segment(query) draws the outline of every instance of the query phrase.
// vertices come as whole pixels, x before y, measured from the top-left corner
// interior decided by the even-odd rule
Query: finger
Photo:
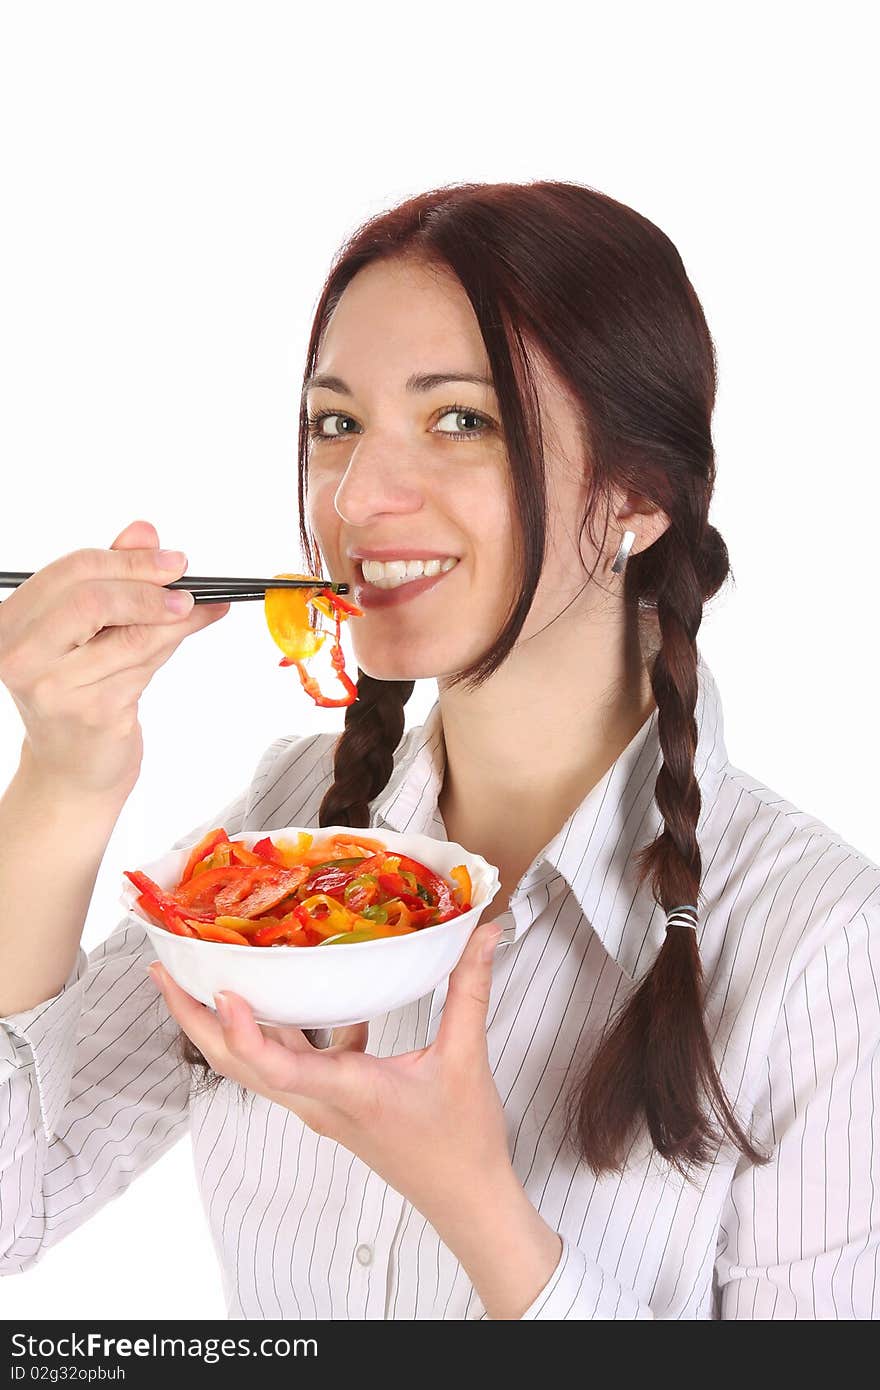
[[[133,624],[108,626],[65,657],[65,672],[70,687],[85,689],[92,685],[117,679],[122,689],[129,683],[134,699],[141,692],[152,676],[173,654],[186,637],[215,622],[229,611],[231,604],[227,601],[220,604],[195,604],[189,614],[170,625]]]
[[[233,991],[225,990],[214,996],[223,1011],[222,1030],[225,1045],[232,1057],[255,1075],[264,1086],[279,1091],[295,1094],[336,1105],[343,1110],[358,1094],[359,1086],[348,1070],[339,1065],[346,1060],[345,1050],[320,1050],[313,1048],[297,1029],[306,1045],[304,1050],[291,1051],[275,1038],[266,1034],[256,1022],[248,1002]]]
[[[502,929],[497,921],[479,924],[471,934],[461,958],[449,977],[446,1000],[436,1040],[438,1050],[469,1052],[476,1048],[483,1049],[486,1045],[486,1021],[491,989],[494,951]]]
[[[171,629],[182,620],[181,615],[168,609],[162,575],[157,570],[154,582],[148,579],[102,578],[86,571],[86,561],[71,562],[64,581],[58,580],[43,597],[36,597],[30,606],[30,617],[23,629],[8,640],[16,646],[16,666],[21,682],[36,679],[50,661],[58,663],[80,648],[89,647],[91,640],[105,628],[118,628],[128,656],[127,665],[143,660],[143,638],[158,629]],[[165,573],[164,580],[169,582],[181,576],[173,570]]]
[[[187,563],[160,564],[161,553],[153,544],[143,548],[125,546],[116,549],[84,548],[69,552],[46,564],[18,587],[28,601],[25,605],[17,602],[12,612],[13,626],[11,635],[25,643],[35,626],[42,628],[50,616],[53,655],[61,655],[86,641],[103,627],[118,623],[170,621],[176,616],[169,611],[163,618],[164,586],[185,575]],[[119,612],[119,602],[107,613],[108,583],[111,587],[120,583],[129,591],[124,613]],[[140,593],[132,613],[130,595],[139,589]]]
[[[146,520],[138,519],[128,524],[112,543],[110,549],[140,549],[159,548],[159,538],[158,533],[154,525]]]
[[[206,1057],[213,1057],[218,1063],[215,1069],[222,1071],[222,1057],[226,1049],[222,1025],[213,1011],[196,999],[176,983],[160,962],[154,961],[148,968],[149,973],[160,989],[169,1011],[191,1039]]]
[[[275,1040],[289,1052],[307,1053],[315,1050],[305,1031],[295,1025],[278,1023],[274,1024],[262,1023],[257,1025],[265,1038]],[[215,996],[215,1004],[219,1003],[222,1013],[217,1012],[228,1032],[227,1023],[237,1011],[240,1004],[253,1018],[253,1010],[246,1000],[234,991],[225,990],[220,993],[222,997]]]

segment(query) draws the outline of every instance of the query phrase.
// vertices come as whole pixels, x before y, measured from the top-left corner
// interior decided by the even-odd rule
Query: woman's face
[[[413,387],[410,377],[489,377],[489,365],[475,315],[460,283],[449,271],[411,260],[373,262],[357,274],[343,294],[327,327],[315,375],[338,378],[334,386],[313,384],[306,395],[309,414],[314,420],[308,468],[307,518],[332,580],[349,582],[352,596],[365,583],[360,564],[349,552],[374,549],[458,558],[455,566],[425,590],[387,607],[365,608],[365,616],[349,625],[358,666],[376,679],[413,679],[451,674],[477,661],[494,641],[508,617],[516,581],[514,537],[517,524],[497,399],[491,386],[468,380],[439,380]],[[581,430],[570,399],[543,363],[533,360],[539,392],[548,476],[548,545],[542,578],[517,645],[554,619],[585,585],[584,563],[592,565],[596,556],[585,536],[579,553],[577,533],[586,497],[586,466]],[[596,588],[590,584],[565,616],[582,615]]]

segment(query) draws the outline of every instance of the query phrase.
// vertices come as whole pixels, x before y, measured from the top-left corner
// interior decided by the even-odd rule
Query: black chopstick
[[[162,586],[169,589],[184,589],[192,592],[196,603],[213,603],[263,600],[267,589],[326,589],[340,595],[349,594],[349,583],[324,581],[318,577],[293,580],[269,578],[251,578],[184,575],[178,580]],[[0,588],[16,588],[32,576],[33,572],[0,572]]]

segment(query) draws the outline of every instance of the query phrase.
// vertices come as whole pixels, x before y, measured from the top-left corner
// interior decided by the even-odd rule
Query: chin
[[[402,661],[399,656],[384,662],[376,660],[357,662],[360,670],[375,680],[401,681],[431,678],[437,674],[433,665],[418,664],[413,662]]]
[[[357,664],[361,671],[376,680],[411,681],[422,679],[434,679],[461,669],[464,663],[463,654],[451,655],[447,658],[436,650],[432,653],[409,652],[398,644],[384,653],[376,650],[354,653]]]

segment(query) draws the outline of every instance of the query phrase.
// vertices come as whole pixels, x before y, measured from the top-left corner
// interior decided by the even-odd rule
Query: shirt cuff
[[[0,1083],[8,1079],[15,1070],[33,1065],[36,1071],[41,1113],[47,1140],[51,1140],[70,1091],[76,1052],[76,1032],[82,1009],[85,976],[88,968],[88,958],[84,949],[80,946],[75,964],[65,984],[55,996],[29,1009],[0,1018]]]
[[[575,1320],[652,1319],[651,1310],[643,1304],[633,1290],[626,1289],[610,1276],[565,1237],[561,1236],[563,1248],[558,1265],[547,1283],[530,1306],[522,1315],[521,1320]]]

